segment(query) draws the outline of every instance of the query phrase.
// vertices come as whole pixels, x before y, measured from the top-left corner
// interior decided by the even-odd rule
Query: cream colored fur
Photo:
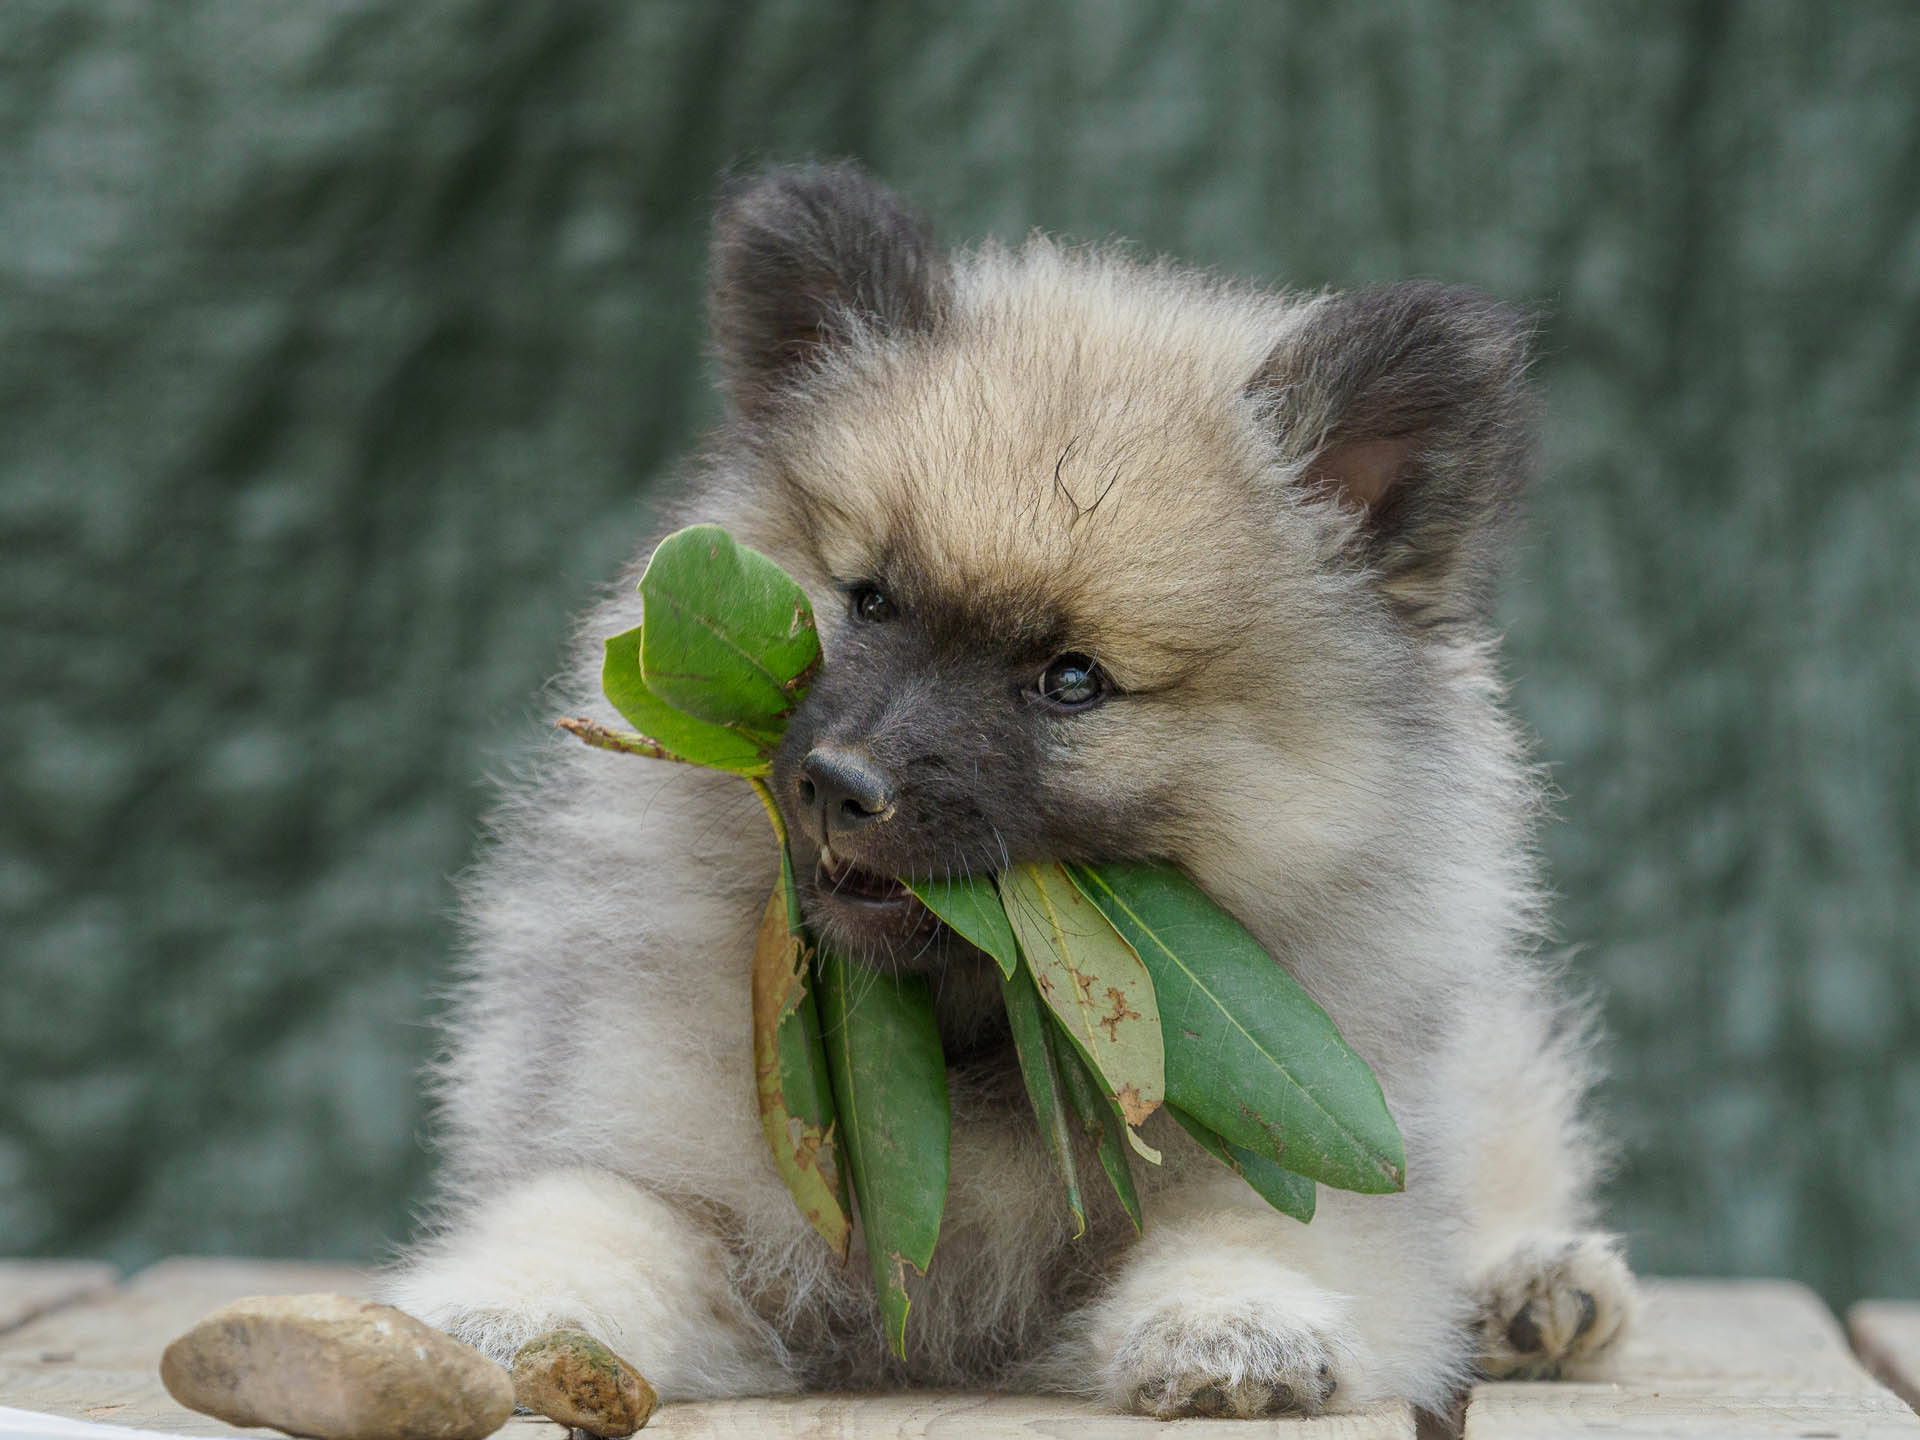
[[[1143,1180],[1145,1238],[1089,1183],[1090,1232],[1077,1242],[1025,1105],[957,1087],[950,1198],[931,1275],[916,1285],[907,1365],[883,1348],[865,1264],[837,1262],[800,1217],[767,1156],[754,1105],[747,957],[776,859],[764,818],[740,781],[550,740],[508,793],[490,850],[465,883],[468,957],[438,1084],[447,1190],[440,1226],[388,1282],[394,1302],[501,1358],[543,1327],[584,1324],[637,1364],[669,1399],[900,1382],[1047,1386],[1158,1415],[1342,1407],[1397,1395],[1438,1410],[1476,1363],[1539,1371],[1605,1349],[1629,1308],[1629,1279],[1603,1237],[1589,1237],[1597,1147],[1579,1112],[1591,1076],[1581,1028],[1538,959],[1541,899],[1530,842],[1541,788],[1506,717],[1487,640],[1397,627],[1374,579],[1334,563],[1358,523],[1354,511],[1297,484],[1305,450],[1285,444],[1246,381],[1322,299],[1261,295],[1104,253],[1034,243],[955,258],[953,320],[934,341],[867,335],[813,375],[778,446],[723,436],[693,472],[678,519],[719,521],[790,568],[811,590],[831,666],[844,609],[829,580],[866,573],[878,549],[906,547],[927,572],[1060,598],[1085,627],[1079,639],[1139,701],[1091,712],[1052,761],[1094,789],[1154,766],[1196,802],[1172,830],[1147,812],[1138,823],[1287,965],[1377,1070],[1408,1147],[1407,1193],[1369,1198],[1323,1189],[1310,1227],[1277,1215],[1158,1116],[1146,1129],[1169,1163]],[[599,640],[641,620],[631,574],[586,619],[553,709],[620,724],[598,691]],[[1513,1314],[1538,1299],[1546,1353],[1516,1354],[1505,1341]],[[1584,1288],[1604,1321],[1576,1336]]]

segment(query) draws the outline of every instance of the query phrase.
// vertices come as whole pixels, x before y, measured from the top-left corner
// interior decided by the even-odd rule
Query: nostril
[[[831,837],[887,818],[892,814],[893,789],[885,773],[864,750],[830,744],[816,747],[804,760],[796,789],[807,812],[817,816],[821,828]]]

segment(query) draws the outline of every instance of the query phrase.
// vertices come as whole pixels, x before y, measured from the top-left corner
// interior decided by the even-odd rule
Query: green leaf
[[[1203,1149],[1234,1171],[1275,1208],[1305,1223],[1311,1221],[1316,1207],[1316,1182],[1285,1169],[1272,1160],[1230,1142],[1171,1103],[1166,1109]]]
[[[615,737],[626,743],[602,745],[646,754],[653,745],[664,757],[746,776],[761,776],[771,772],[771,746],[743,733],[704,721],[673,708],[646,686],[640,663],[644,625],[607,639],[601,684],[608,698],[640,735],[633,737]]]
[[[1075,881],[1129,942],[1153,978],[1166,1039],[1166,1093],[1169,1101],[1230,1141],[1322,1183],[1365,1193],[1385,1193],[1404,1189],[1405,1148],[1371,1069],[1345,1042],[1329,1017],[1259,943],[1187,878],[1165,866],[1116,865],[1070,869]]]
[[[1125,1140],[1126,1128],[1117,1109],[1088,1065],[1056,1025],[1055,1055],[1071,1106],[1083,1129],[1096,1144],[1099,1162],[1137,1233],[1142,1230],[1142,1211],[1130,1173]]]
[[[697,525],[671,534],[657,546],[638,585],[646,606],[640,662],[646,685],[661,701],[698,718],[748,735],[770,747],[819,668],[821,653],[810,605],[799,585],[768,557],[738,544],[718,525]]]
[[[950,878],[903,882],[931,912],[977,948],[993,957],[1006,978],[1013,977],[1019,965],[1019,953],[1012,928],[991,876],[976,876],[961,880]]]
[[[810,980],[810,954],[795,896],[790,855],[782,845],[780,874],[763,916],[753,956],[751,989],[757,1095],[763,1129],[777,1168],[803,1214],[843,1259],[848,1252],[851,1230],[847,1178],[840,1160],[835,1108]]]
[[[907,1268],[925,1275],[937,1240],[947,1191],[951,1124],[944,1061],[927,981],[923,977],[869,971],[823,947],[814,959],[820,985],[822,1034],[858,1210],[888,1341],[897,1356],[905,1358],[905,1326],[910,1304],[906,1283]]]
[[[1071,1040],[1093,1068],[1126,1121],[1128,1141],[1142,1157],[1157,1165],[1161,1157],[1133,1131],[1161,1104],[1165,1094],[1164,1045],[1153,979],[1129,943],[1087,898],[1059,864],[1014,866],[997,876],[1005,911],[1040,993]]]
[[[1076,1224],[1074,1239],[1085,1233],[1086,1221],[1064,1092],[1055,1047],[1054,1028],[1044,1012],[1030,976],[1023,972],[1002,977],[1003,996],[1025,1084],[1040,1128],[1065,1184],[1068,1205]],[[997,910],[999,902],[989,893]]]

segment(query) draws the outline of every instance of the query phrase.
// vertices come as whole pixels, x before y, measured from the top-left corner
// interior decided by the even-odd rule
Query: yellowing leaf
[[[783,846],[781,874],[764,913],[752,960],[752,1003],[757,1094],[763,1129],[776,1166],[803,1214],[843,1259],[848,1252],[851,1229],[846,1176],[840,1164],[835,1110],[810,982],[809,952],[793,898],[791,863]]]
[[[1005,910],[1041,995],[1067,1035],[1090,1064],[1126,1121],[1128,1144],[1155,1165],[1162,1158],[1133,1131],[1161,1104],[1165,1094],[1164,1047],[1153,981],[1138,955],[1096,906],[1090,903],[1060,864],[1013,866],[997,878]]]
[[[1405,1148],[1374,1074],[1344,1040],[1329,1016],[1251,935],[1182,874],[1166,866],[1114,865],[1072,868],[1072,876],[1127,939],[1149,971],[1165,1013],[1167,1094],[1171,1102],[1226,1140],[1322,1183],[1364,1193],[1385,1193],[1405,1188]]]

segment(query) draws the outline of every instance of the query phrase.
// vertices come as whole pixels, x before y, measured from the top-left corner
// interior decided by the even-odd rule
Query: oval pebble
[[[635,1368],[589,1334],[575,1330],[556,1330],[534,1338],[519,1349],[512,1362],[512,1378],[518,1405],[597,1437],[625,1437],[644,1426],[658,1403],[657,1393]]]
[[[211,1313],[165,1348],[159,1373],[167,1389],[180,1404],[238,1426],[267,1426],[318,1440],[481,1440],[505,1424],[514,1409],[514,1386],[506,1371],[488,1357],[392,1307],[337,1294],[246,1297]]]

